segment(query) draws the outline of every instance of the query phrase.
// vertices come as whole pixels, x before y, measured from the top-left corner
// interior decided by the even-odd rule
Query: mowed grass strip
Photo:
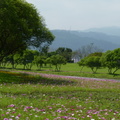
[[[18,120],[16,119],[25,120],[68,120],[66,119],[75,120],[99,120],[97,119],[104,120],[119,120],[120,118],[120,82],[108,81],[100,81],[79,79],[68,79],[54,78],[56,79],[50,78],[46,78],[36,75],[33,76],[28,74],[14,73],[2,71],[0,73],[0,108],[0,115],[1,113],[0,119],[3,120]]]

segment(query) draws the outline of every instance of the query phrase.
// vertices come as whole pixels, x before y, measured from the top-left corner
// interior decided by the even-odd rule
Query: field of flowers
[[[111,80],[93,79],[76,77],[66,76],[68,77],[63,76],[47,74],[41,74],[30,72],[24,72],[20,73],[13,71],[15,72],[0,71],[0,120],[120,120],[120,81]]]

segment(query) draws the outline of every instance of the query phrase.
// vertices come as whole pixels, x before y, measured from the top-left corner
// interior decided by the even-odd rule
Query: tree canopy
[[[85,65],[86,66],[90,68],[92,68],[90,69],[94,72],[92,73],[96,73],[99,67],[100,69],[101,66],[100,57],[101,59],[102,53],[100,52],[94,52],[96,53],[92,53],[90,54],[86,57],[82,59],[78,62],[79,66],[83,66],[82,67],[81,71]]]
[[[60,47],[56,50],[56,54],[58,54],[64,57],[67,61],[68,62],[72,62],[71,58],[72,60],[72,49],[63,47]]]
[[[0,3],[0,59],[1,61],[4,57],[17,52],[18,51],[26,49],[28,47],[33,46],[39,48],[43,47],[41,46],[46,46],[50,44],[51,44],[54,39],[54,37],[51,32],[47,29],[42,16],[41,17],[37,10],[33,5],[28,3],[24,0],[1,0]]]
[[[63,65],[67,63],[66,59],[62,56],[58,54],[56,55],[51,56],[49,60],[51,60],[49,62],[53,65],[55,66],[55,71],[60,71],[62,63]]]
[[[108,68],[108,72],[111,74],[115,74],[116,71],[120,69],[120,48],[118,48],[112,51],[109,51],[105,52],[101,58],[101,62],[103,66]]]

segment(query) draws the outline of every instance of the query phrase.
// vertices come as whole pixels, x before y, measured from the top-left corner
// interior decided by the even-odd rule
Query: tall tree
[[[47,29],[43,19],[37,11],[37,10],[33,5],[28,3],[24,0],[0,0],[0,62],[4,57],[17,52],[18,51],[25,49],[30,46],[33,46],[38,48],[47,44],[51,44],[51,43],[54,39],[54,37],[51,32]]]

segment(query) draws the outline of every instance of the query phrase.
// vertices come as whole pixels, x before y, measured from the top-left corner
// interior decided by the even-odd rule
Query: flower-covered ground
[[[43,74],[33,73],[30,72],[29,74],[25,72],[21,74],[22,73],[20,73],[1,71],[0,74],[0,120],[120,120],[120,82],[118,81],[113,80],[81,78],[68,76],[67,77],[63,76],[53,75],[47,74]]]

